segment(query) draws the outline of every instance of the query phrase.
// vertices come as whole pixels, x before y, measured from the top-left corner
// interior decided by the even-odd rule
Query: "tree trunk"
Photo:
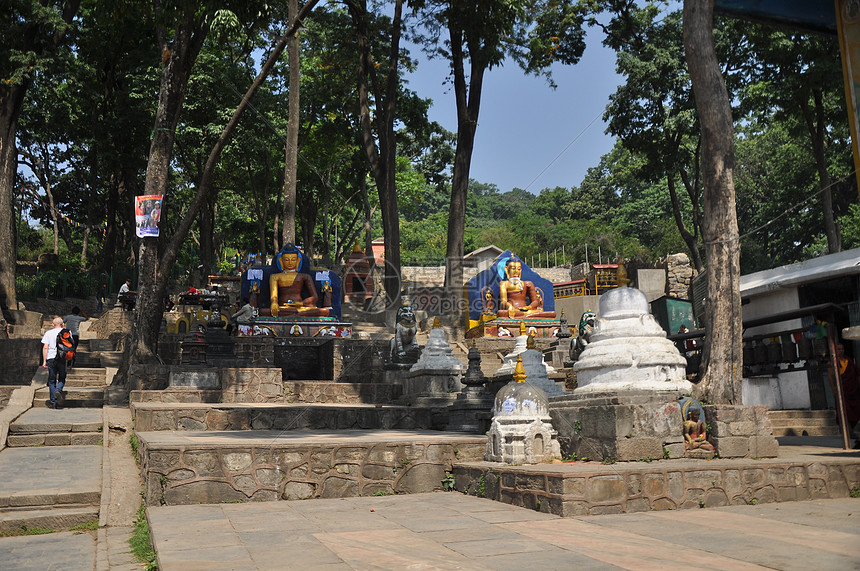
[[[670,174],[667,177],[667,184],[670,194],[674,218],[679,231],[691,254],[694,267],[701,272],[703,268],[701,257],[698,247],[698,242],[695,236],[687,230],[682,217],[679,198],[675,186],[674,175]]]
[[[360,60],[358,84],[360,121],[364,148],[369,160],[379,196],[385,245],[384,249],[385,263],[384,289],[386,296],[386,306],[390,308],[400,306],[400,273],[401,269],[400,252],[399,217],[395,180],[396,154],[396,142],[394,136],[394,128],[397,88],[398,84],[399,46],[402,22],[402,0],[396,0],[391,29],[389,64],[384,95],[379,88],[374,93],[375,117],[377,123],[378,151],[373,136],[369,94],[371,81],[377,86],[376,73],[370,50],[370,41],[367,18],[366,0],[348,3],[355,27]]]
[[[4,93],[0,88],[0,243],[8,245],[14,244],[15,229],[14,212],[14,185],[17,168],[17,153],[16,144],[17,122],[25,90],[24,86],[12,86]],[[17,310],[17,299],[15,287],[16,263],[17,252],[11,247],[2,247],[0,251],[0,300],[5,293],[7,306]]]
[[[10,245],[15,244],[14,186],[17,169],[17,156],[16,143],[18,119],[20,115],[25,95],[30,83],[29,77],[25,77],[18,83],[1,82],[0,89],[0,243],[8,246],[0,249],[0,299],[5,294],[8,307],[17,309],[17,297],[15,287],[16,263],[17,251]],[[42,22],[34,21],[25,27],[21,35],[20,53],[34,52],[38,55],[43,55],[46,50],[56,49],[64,40],[68,28],[55,29],[53,35],[43,38],[38,36],[44,33]],[[69,25],[74,18],[80,5],[80,0],[69,0],[62,5],[62,20]]]
[[[289,37],[287,44],[289,64],[288,121],[285,155],[282,244],[296,244],[296,211],[298,139],[300,124],[300,59],[298,33]],[[290,21],[294,21],[298,11],[298,0],[288,0],[288,16]],[[309,244],[304,243],[306,249]]]
[[[741,404],[742,344],[739,253],[739,236],[735,206],[733,130],[730,101],[714,49],[713,28],[713,0],[684,0],[683,14],[684,41],[686,56],[702,132],[703,222],[702,232],[708,270],[708,285],[705,305],[706,337],[703,355],[703,374],[696,388],[697,396],[703,400],[718,404]]]
[[[463,285],[464,232],[466,219],[466,209],[471,161],[479,113],[482,90],[482,83],[485,67],[480,62],[479,55],[470,53],[470,70],[469,81],[467,85],[464,67],[463,36],[461,31],[453,28],[453,23],[449,29],[458,125],[457,140],[452,178],[452,186],[449,212],[446,254],[446,286],[452,294],[457,295]]]

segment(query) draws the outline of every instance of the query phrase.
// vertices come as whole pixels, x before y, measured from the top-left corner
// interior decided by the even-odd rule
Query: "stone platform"
[[[456,461],[477,461],[484,456],[486,437],[460,433],[392,430],[380,431],[341,430],[337,431],[259,431],[194,432],[138,432],[140,462],[145,489],[144,498],[147,505],[179,505],[244,501],[261,501],[343,497],[380,494],[425,492],[442,489],[442,480]]]
[[[153,390],[131,391],[129,398],[130,402],[160,402],[164,403],[193,402],[215,403],[224,402],[265,402],[263,398],[274,399],[267,402],[298,403],[362,403],[385,404],[393,402],[402,396],[402,386],[384,383],[353,383],[326,381],[282,381],[272,375],[267,391],[259,390],[267,386],[261,383],[257,386],[256,390],[243,393],[236,391],[223,392],[219,389],[171,388],[164,390]]]
[[[519,336],[520,322],[524,322],[527,329],[527,334],[531,334],[537,339],[554,339],[560,326],[560,321],[556,318],[537,318],[533,319],[519,318],[498,318],[485,321],[481,321],[477,326],[473,327],[466,332],[466,338],[491,337],[514,338]]]
[[[848,498],[852,489],[860,489],[860,451],[842,451],[837,438],[814,441],[825,446],[800,446],[807,438],[779,439],[794,446],[780,447],[780,457],[763,459],[715,459],[710,461],[682,459],[604,464],[597,462],[577,462],[522,466],[511,466],[489,462],[459,463],[454,466],[457,490],[565,517],[667,510],[833,498]]]
[[[352,323],[344,322],[332,317],[306,317],[296,316],[274,317],[262,315],[254,320],[252,325],[238,325],[238,336],[272,336],[284,338],[291,337],[325,337],[352,338]]]
[[[427,408],[387,405],[359,404],[318,404],[298,403],[294,404],[260,403],[149,403],[132,403],[132,410],[137,431],[210,431],[233,430],[237,431],[256,430],[308,430],[391,429],[395,430],[430,429],[434,422],[433,411]]]

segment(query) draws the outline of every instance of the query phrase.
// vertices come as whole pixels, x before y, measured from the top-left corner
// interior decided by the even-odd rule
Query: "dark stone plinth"
[[[565,395],[550,399],[549,411],[555,428],[558,432],[563,455],[576,454],[579,458],[586,457],[595,460],[631,461],[648,459],[679,458],[684,456],[683,425],[678,399],[681,395],[673,392],[659,393],[644,391],[623,395],[590,395],[584,398],[573,395]]]
[[[391,354],[384,364],[384,369],[389,370],[409,371],[414,364],[418,362],[421,354],[421,348],[409,346],[406,350],[405,355],[400,356],[395,353]]]
[[[483,386],[467,386],[458,394],[455,402],[451,405],[449,413],[449,423],[446,430],[465,432],[484,434],[489,430],[493,414],[492,410],[494,397],[488,393]]]
[[[206,359],[208,363],[220,363],[224,361],[236,361],[236,356],[234,350],[234,341],[223,327],[208,327],[204,336],[207,344],[206,351]]]
[[[282,340],[283,344],[274,346],[274,354],[275,366],[281,368],[283,380],[334,380],[334,344],[332,339],[318,338],[295,337]]]

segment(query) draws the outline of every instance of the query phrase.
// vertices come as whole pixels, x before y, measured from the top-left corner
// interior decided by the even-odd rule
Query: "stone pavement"
[[[285,502],[158,507],[148,509],[152,533],[161,571],[306,569],[311,570],[418,569],[604,569],[726,569],[837,570],[860,569],[860,499],[828,500],[571,518],[562,518],[454,492]]]

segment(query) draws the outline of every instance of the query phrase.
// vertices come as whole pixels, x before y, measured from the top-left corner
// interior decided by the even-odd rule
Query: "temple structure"
[[[468,292],[467,337],[516,337],[521,322],[525,322],[527,333],[539,337],[553,337],[559,326],[555,310],[552,283],[531,270],[523,261],[507,249],[493,261],[491,266],[470,280],[467,288]]]
[[[266,267],[261,266],[249,268],[244,274],[242,282],[242,297],[248,297],[252,306],[257,309],[257,316],[250,325],[239,325],[239,336],[264,335],[282,337],[351,337],[351,324],[341,322],[341,279],[336,273],[327,269],[311,268],[309,260],[298,247],[288,243],[274,258],[270,266]]]

